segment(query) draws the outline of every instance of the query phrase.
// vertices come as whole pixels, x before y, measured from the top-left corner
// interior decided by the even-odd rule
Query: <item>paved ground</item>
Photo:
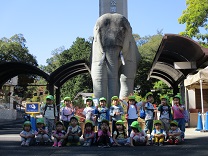
[[[208,132],[203,132],[195,131],[195,128],[186,128],[186,138],[185,142],[181,145],[166,145],[162,147],[149,146],[133,147],[119,147],[103,148],[99,148],[95,146],[89,147],[81,147],[83,146],[75,147],[66,147],[56,148],[49,146],[40,146],[20,147],[20,139],[19,134],[22,129],[22,125],[23,121],[21,120],[14,121],[0,120],[0,155],[5,156],[20,156],[18,155],[25,156],[64,156],[68,155],[73,156],[89,156],[87,155],[93,156],[116,155],[122,156],[141,155],[154,155],[167,156],[171,155],[178,156],[176,155],[201,156],[208,156]]]

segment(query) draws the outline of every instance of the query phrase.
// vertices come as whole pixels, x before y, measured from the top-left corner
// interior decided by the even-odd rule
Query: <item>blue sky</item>
[[[30,53],[36,56],[39,65],[46,65],[46,59],[52,57],[51,52],[57,48],[63,46],[68,50],[78,36],[87,39],[93,35],[93,28],[99,15],[99,0],[0,0],[0,38],[4,37],[9,38],[14,35],[19,33],[23,34],[27,42],[26,45],[28,48]],[[163,30],[164,34],[170,33],[173,34],[177,34],[185,29],[185,25],[178,24],[178,18],[182,15],[182,11],[186,9],[186,4],[185,0],[128,0],[128,18],[132,27],[133,33],[138,34],[141,36],[152,35],[156,34],[158,30]]]

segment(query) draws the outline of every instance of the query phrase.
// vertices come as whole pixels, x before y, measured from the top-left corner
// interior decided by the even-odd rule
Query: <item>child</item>
[[[114,140],[113,145],[114,146],[118,146],[125,145],[127,142],[127,136],[126,129],[122,120],[118,120],[116,123],[116,127],[114,132],[113,135],[113,142]]]
[[[111,133],[110,134],[109,121],[107,120],[102,120],[101,124],[101,128],[99,129],[98,130],[98,137],[97,139],[98,147],[110,147]]]
[[[106,106],[106,98],[102,97],[99,99],[98,115],[98,127],[99,129],[102,121],[103,120],[106,119],[104,120],[109,120],[109,110]]]
[[[185,126],[185,122],[184,113],[185,109],[184,104],[183,106],[180,102],[181,98],[179,95],[175,95],[173,98],[173,104],[172,108],[173,112],[173,119],[178,122],[178,126],[182,132],[181,133],[181,138],[183,142],[184,140]]]
[[[51,135],[52,137],[52,131],[55,127],[55,123],[57,122],[58,118],[57,108],[53,102],[54,102],[54,99],[52,95],[48,95],[46,98],[46,104],[42,106],[41,107],[42,112],[43,110],[42,114],[44,118],[45,123],[48,128],[49,141],[52,142]]]
[[[61,115],[61,121],[62,119],[65,128],[67,129],[69,125],[70,118],[73,116],[74,116],[75,110],[72,105],[71,100],[71,98],[69,97],[65,97],[64,100],[64,107],[61,108],[61,112],[60,117]]]
[[[112,104],[112,106],[110,108],[110,115],[112,119],[112,135],[113,137],[113,133],[115,130],[115,125],[116,121],[121,120],[121,118],[124,112],[123,109],[124,108],[120,105],[118,96],[114,96],[111,98]]]
[[[67,132],[65,136],[65,139],[66,137],[68,141],[67,146],[71,146],[70,145],[74,144],[78,146],[80,145],[80,138],[82,134],[82,130],[80,126],[79,125],[78,119],[74,116],[75,117],[71,117],[70,121],[70,125],[68,127]]]
[[[29,121],[25,121],[23,125],[23,130],[20,134],[21,140],[21,146],[29,146],[32,141],[33,138],[35,137],[34,132],[31,127],[31,122]]]
[[[162,123],[162,125],[164,129],[166,132],[167,133],[170,127],[170,122],[169,122],[171,118],[171,108],[168,104],[168,98],[167,96],[163,96],[159,99],[161,99],[161,103],[158,108],[158,111],[160,111],[160,119]]]
[[[86,100],[86,108],[84,108],[83,113],[84,117],[85,115],[85,120],[91,120],[94,126],[95,124],[96,116],[95,111],[96,109],[93,105],[93,99],[90,97],[89,96]]]
[[[130,136],[131,130],[131,124],[133,121],[137,121],[138,117],[138,108],[142,106],[140,105],[143,103],[137,103],[135,100],[135,96],[129,96],[128,98],[128,102],[127,102],[124,100],[120,100],[122,104],[126,105],[127,106],[127,110],[126,119],[128,123],[128,136]]]
[[[168,139],[169,137],[168,142],[171,144],[179,144],[181,141],[181,131],[178,127],[178,123],[176,121],[172,121],[170,124],[170,129],[168,133]]]
[[[144,130],[142,130],[140,125],[138,121],[133,121],[135,122],[132,122],[131,126],[132,132],[131,130],[130,137],[128,139],[126,144],[124,145],[131,146],[135,146],[144,145],[148,145],[148,140],[147,135]]]
[[[151,134],[153,127],[154,111],[154,105],[153,107],[152,103],[154,100],[153,95],[150,91],[149,93],[147,93],[145,97],[146,97],[146,103],[144,107],[145,107],[145,115],[146,113],[145,120],[145,133],[147,133],[148,129],[150,134]]]
[[[154,128],[151,134],[151,137],[153,142],[155,146],[163,146],[165,137],[166,137],[166,133],[161,127],[162,124],[160,120],[155,120],[154,123]]]
[[[93,142],[94,136],[95,135],[94,132],[94,127],[92,121],[88,120],[85,122],[84,135],[83,133],[84,142],[83,146],[91,146],[92,142]]]
[[[53,134],[54,140],[54,144],[51,146],[56,147],[58,147],[56,146],[61,147],[64,141],[66,132],[65,132],[64,128],[65,130],[64,124],[60,121],[59,120],[56,124],[56,129]]]
[[[47,145],[47,143],[49,140],[48,132],[48,128],[46,126],[45,128],[44,119],[42,118],[37,118],[36,122],[37,130],[35,131],[36,141],[36,145],[40,145],[41,141],[42,142],[45,144],[43,145]]]

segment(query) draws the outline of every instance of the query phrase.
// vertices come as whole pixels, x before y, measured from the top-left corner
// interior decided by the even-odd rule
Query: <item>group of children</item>
[[[174,120],[170,122],[171,109],[167,102],[167,97],[161,97],[161,105],[157,108],[161,112],[160,116],[160,120],[154,120],[154,111],[155,109],[152,104],[154,100],[152,93],[147,93],[145,102],[136,102],[135,96],[129,96],[128,99],[119,99],[116,95],[111,98],[112,105],[109,109],[106,105],[106,100],[103,96],[99,100],[99,105],[97,109],[93,104],[93,99],[89,97],[86,100],[86,108],[82,111],[85,118],[84,132],[83,132],[78,120],[75,116],[75,111],[72,106],[70,97],[64,98],[64,105],[61,111],[61,121],[58,121],[56,107],[53,103],[53,96],[50,95],[46,97],[46,105],[42,109],[43,118],[37,119],[37,130],[33,132],[30,121],[25,121],[23,130],[20,134],[21,138],[21,146],[28,146],[32,139],[35,138],[37,146],[41,143],[46,144],[52,141],[52,135],[53,137],[53,147],[60,147],[64,145],[70,146],[71,145],[81,145],[80,138],[82,135],[84,140],[83,146],[91,146],[92,144],[96,144],[100,147],[120,146],[124,145],[128,146],[149,145],[149,143],[153,143],[153,145],[162,146],[166,139],[171,144],[179,144],[184,137],[185,127],[181,124],[185,124],[180,113],[183,113],[184,106],[180,104],[180,97],[176,96],[173,98],[174,104],[172,108]],[[139,115],[139,108],[143,107],[145,111],[145,127],[143,131],[140,124],[137,120]],[[127,118],[128,132],[121,117],[124,115],[124,110],[121,104],[126,105],[127,111],[126,120]],[[146,136],[148,131],[150,133],[150,137]],[[99,127],[95,133],[95,126]],[[52,131],[53,127],[56,127],[55,131]],[[110,120],[112,124],[110,127]],[[151,139],[151,142],[147,141]]]

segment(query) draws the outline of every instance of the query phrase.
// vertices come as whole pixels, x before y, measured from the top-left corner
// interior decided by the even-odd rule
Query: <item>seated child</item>
[[[21,146],[29,146],[32,141],[32,140],[35,136],[34,132],[31,127],[31,122],[29,121],[25,121],[23,125],[23,132],[22,130],[20,134],[21,140]]]
[[[154,123],[154,128],[151,134],[151,137],[154,145],[159,146],[163,146],[166,135],[166,132],[161,128],[162,122],[159,120],[155,120]]]
[[[115,131],[114,131],[113,135],[113,139],[114,143],[113,141],[113,146],[118,146],[125,145],[127,142],[127,138],[126,127],[125,127],[123,122],[122,120],[118,120],[116,123]]]
[[[77,145],[78,147],[80,144],[80,138],[82,134],[82,130],[80,126],[79,125],[78,119],[74,116],[72,117],[71,117],[70,121],[70,125],[68,127],[67,132],[65,136],[66,139],[67,137],[68,144],[67,142],[67,146],[69,146],[73,144]]]
[[[147,135],[144,130],[142,130],[139,122],[137,121],[133,121],[131,125],[131,130],[132,128],[130,135],[130,137],[128,139],[126,144],[124,145],[131,146],[135,146],[144,145],[148,145],[148,141],[147,143],[148,140]]]
[[[110,142],[111,136],[109,124],[109,121],[107,120],[102,120],[101,125],[100,127],[102,128],[98,129],[98,137],[97,139],[98,147],[110,147],[110,144],[111,140]]]
[[[51,146],[56,147],[58,147],[56,146],[61,147],[64,141],[66,132],[65,131],[64,124],[60,121],[59,120],[56,124],[56,129],[53,134],[54,140],[54,144]]]
[[[36,122],[37,130],[35,131],[36,145],[40,145],[40,143],[44,143],[45,146],[49,140],[48,132],[48,128],[46,126],[45,128],[44,119],[42,118],[37,118]]]
[[[83,133],[84,142],[83,146],[91,146],[92,142],[93,142],[94,136],[95,135],[94,132],[94,127],[92,121],[88,120],[85,122],[84,135]]]
[[[170,124],[170,130],[168,132],[168,138],[169,136],[168,142],[171,144],[179,144],[181,141],[181,131],[179,127],[178,128],[178,123],[176,121],[172,121]]]

